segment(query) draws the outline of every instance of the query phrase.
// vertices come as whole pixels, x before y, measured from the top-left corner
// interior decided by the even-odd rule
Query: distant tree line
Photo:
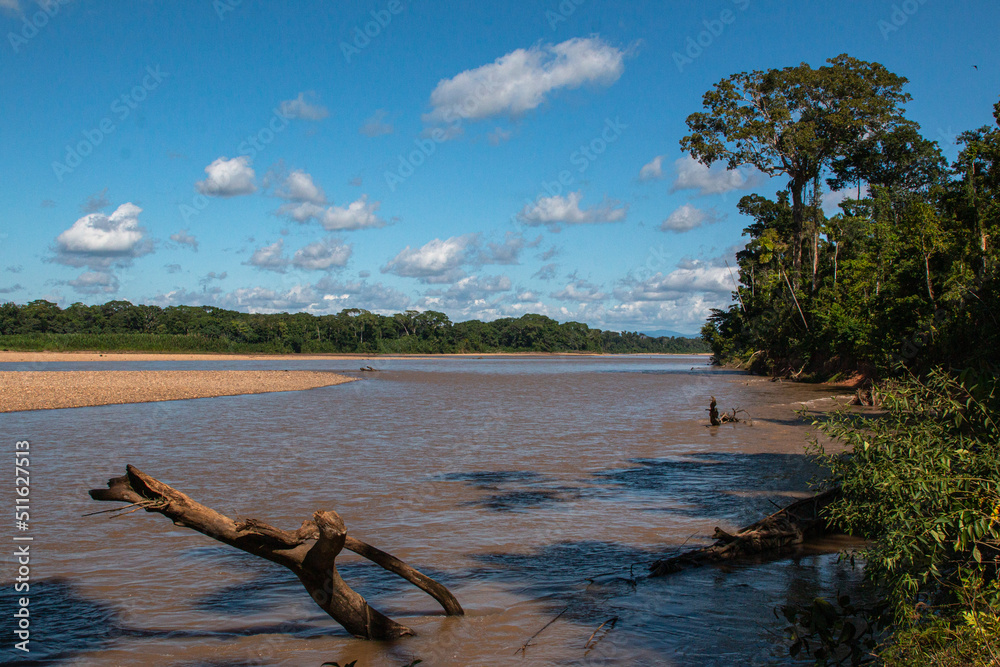
[[[75,303],[64,309],[44,299],[22,305],[7,303],[0,305],[0,347],[23,349],[116,349],[165,351],[172,350],[234,352],[425,353],[495,352],[685,353],[708,352],[707,344],[698,339],[679,337],[652,337],[636,332],[603,331],[578,322],[560,323],[543,315],[531,314],[485,322],[476,320],[454,323],[442,312],[409,310],[388,316],[356,308],[346,309],[337,314],[319,316],[308,313],[250,314],[208,306],[176,306],[134,305],[127,301],[112,301],[99,306]]]

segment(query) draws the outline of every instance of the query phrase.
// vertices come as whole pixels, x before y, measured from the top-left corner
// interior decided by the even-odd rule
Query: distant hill
[[[701,334],[695,334],[683,333],[671,330],[653,330],[651,331],[641,331],[646,335],[652,337],[671,337],[694,338],[699,338]]]

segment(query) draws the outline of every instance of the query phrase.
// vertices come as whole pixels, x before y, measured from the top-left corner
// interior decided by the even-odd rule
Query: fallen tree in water
[[[714,537],[717,541],[710,546],[678,554],[672,557],[655,561],[650,567],[650,576],[661,576],[695,567],[768,553],[779,553],[802,543],[806,538],[816,537],[829,532],[829,526],[821,514],[821,510],[839,497],[839,489],[835,488],[814,496],[794,502],[762,520],[731,534],[716,527]]]
[[[367,639],[386,640],[414,634],[412,630],[390,619],[368,605],[365,599],[342,580],[336,568],[335,559],[344,548],[354,552],[407,580],[436,599],[448,615],[463,615],[463,609],[447,588],[391,555],[348,535],[341,517],[334,511],[318,511],[294,532],[278,529],[255,519],[237,521],[196,502],[184,494],[129,465],[124,476],[109,480],[107,489],[96,489],[89,492],[94,500],[127,502],[132,507],[162,514],[178,525],[192,529],[231,546],[287,567],[297,576],[316,603],[353,635]]]

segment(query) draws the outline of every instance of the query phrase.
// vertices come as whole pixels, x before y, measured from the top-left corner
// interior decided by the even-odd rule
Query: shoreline
[[[304,390],[337,385],[358,380],[347,376],[321,371],[0,371],[0,413],[155,402]]]
[[[100,362],[125,361],[226,361],[259,360],[289,361],[294,360],[333,360],[356,361],[379,359],[391,360],[482,357],[503,358],[633,356],[665,356],[708,357],[711,353],[636,353],[617,355],[610,353],[576,352],[511,352],[396,354],[318,353],[284,354],[205,353],[143,352],[53,351],[0,351],[0,363]]]

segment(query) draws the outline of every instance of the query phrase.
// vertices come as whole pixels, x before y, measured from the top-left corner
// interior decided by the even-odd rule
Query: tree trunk
[[[790,184],[792,200],[793,242],[793,269],[792,284],[794,289],[798,289],[801,275],[802,259],[802,239],[805,209],[802,196],[805,183],[794,179]]]
[[[96,489],[89,492],[94,500],[127,502],[151,512],[163,514],[177,525],[187,527],[221,542],[284,566],[295,574],[318,605],[353,635],[368,639],[386,640],[414,634],[412,630],[395,622],[369,606],[365,600],[342,580],[336,568],[335,559],[345,547],[409,581],[435,598],[449,615],[461,615],[465,612],[447,588],[390,555],[347,535],[343,521],[335,511],[318,511],[294,532],[285,531],[251,518],[238,522],[194,501],[184,494],[128,465],[124,476],[109,480],[107,489]]]
[[[808,538],[821,535],[829,531],[828,523],[820,516],[822,509],[835,500],[840,494],[840,488],[835,488],[818,495],[794,502],[763,520],[741,529],[734,534],[727,533],[716,526],[714,537],[717,541],[713,545],[655,561],[650,567],[650,576],[656,577],[703,565],[753,556],[768,552],[777,553],[788,550]]]
[[[931,275],[929,267],[929,259],[930,255],[926,253],[924,255],[925,264],[925,268],[926,284],[929,297],[932,304],[934,304],[935,300],[933,291],[932,286]]]

